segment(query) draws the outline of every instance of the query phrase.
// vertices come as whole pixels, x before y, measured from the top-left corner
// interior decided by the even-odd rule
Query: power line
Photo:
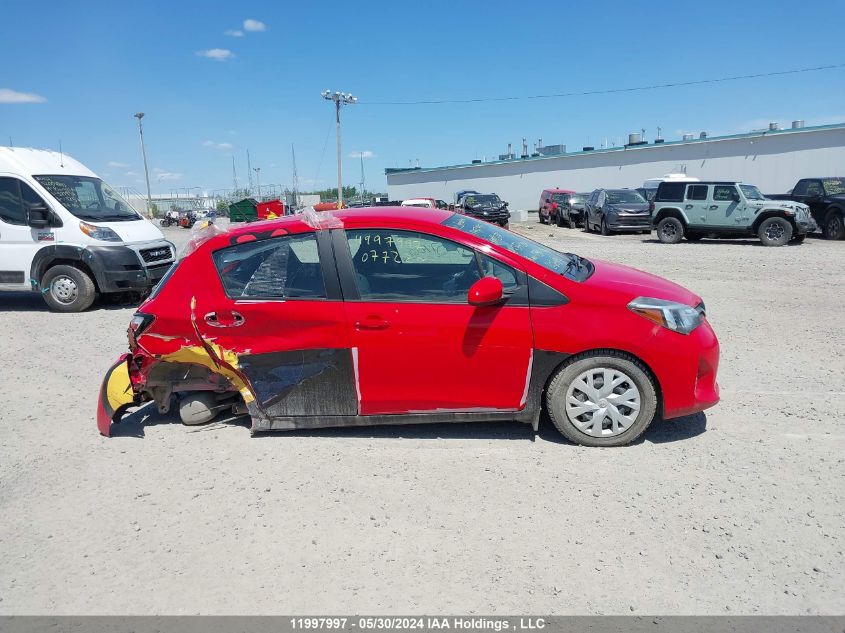
[[[447,104],[461,104],[485,102],[495,102],[525,100],[561,98],[642,91],[689,86],[779,76],[835,69],[845,67],[845,63],[839,63],[830,65],[798,69],[707,79],[661,84],[624,88],[618,88],[576,92],[522,96],[484,97],[461,99],[428,100],[408,101],[359,101],[359,105],[424,105]]]

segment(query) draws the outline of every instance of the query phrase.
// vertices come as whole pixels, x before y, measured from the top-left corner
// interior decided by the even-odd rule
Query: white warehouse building
[[[656,143],[644,143],[617,148],[586,151],[431,168],[408,168],[386,169],[389,199],[393,200],[426,197],[452,202],[456,191],[467,189],[496,194],[509,203],[512,211],[537,211],[541,191],[550,187],[586,192],[599,188],[640,188],[645,180],[684,170],[690,176],[705,180],[734,180],[757,185],[764,193],[782,193],[792,188],[799,178],[815,176],[845,176],[845,123],[804,128],[802,122],[797,122],[789,129],[771,129],[744,134]]]

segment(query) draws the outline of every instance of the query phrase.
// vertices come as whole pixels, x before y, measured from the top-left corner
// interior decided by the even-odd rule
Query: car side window
[[[20,181],[14,178],[2,177],[0,180],[0,221],[9,224],[26,226],[27,222],[27,215],[21,199],[20,186]]]
[[[715,185],[713,193],[713,200],[721,202],[722,201],[732,201],[735,190],[735,186]]]
[[[388,229],[346,230],[346,237],[354,269],[359,295],[362,300],[375,301],[399,301],[445,303],[466,303],[469,287],[482,276],[473,250],[446,239],[423,233]]]
[[[234,299],[288,299],[299,298],[318,299],[327,298],[315,235],[310,233],[302,235],[292,235],[240,244],[217,251],[213,254],[214,262],[227,295]]]
[[[486,255],[479,254],[483,276],[489,276],[497,278],[501,281],[505,292],[514,292],[519,284],[519,281],[515,270],[509,266],[498,261]]]
[[[823,196],[824,194],[822,187],[820,182],[814,180],[808,182],[807,187],[806,194],[803,195],[812,196]]]
[[[689,185],[687,189],[687,200],[707,200],[708,187],[707,185]]]

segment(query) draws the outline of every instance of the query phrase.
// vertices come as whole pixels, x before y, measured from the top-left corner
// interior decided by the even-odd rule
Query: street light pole
[[[342,105],[350,105],[357,102],[357,98],[349,93],[336,92],[332,93],[328,89],[321,93],[324,99],[334,102],[336,110],[336,133],[337,155],[338,201],[338,208],[343,208],[342,171],[341,129],[340,109]]]
[[[144,112],[137,112],[134,116],[138,121],[138,126],[145,174],[147,193],[148,211],[148,215],[152,220],[153,216],[153,210],[148,167],[145,149],[142,124],[141,120],[144,116]]]
[[[257,184],[257,195],[260,203],[261,199],[261,194],[260,173],[261,169],[260,167],[257,167],[252,170],[256,172]]]

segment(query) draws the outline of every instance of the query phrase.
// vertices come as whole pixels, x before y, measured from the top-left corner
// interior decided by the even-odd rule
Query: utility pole
[[[341,132],[341,122],[340,111],[342,105],[350,105],[357,102],[357,98],[348,93],[335,92],[331,93],[328,89],[322,92],[323,98],[334,102],[336,110],[336,131],[337,153],[338,202],[338,208],[343,208],[342,169]]]
[[[295,153],[295,149],[293,143],[291,145],[292,153],[293,175],[293,208],[296,209],[298,208],[298,181],[296,165]]]
[[[253,186],[252,175],[252,171],[249,151],[248,149],[246,150],[247,154],[248,170],[248,176],[249,194],[251,197]]]
[[[234,155],[232,157],[233,179],[233,197],[237,196],[238,184],[236,172],[235,159]]]
[[[142,118],[146,115],[142,112],[138,112],[134,116],[138,121],[139,134],[145,174],[147,193],[148,211],[148,215],[152,220],[153,216],[153,208],[151,196],[151,192],[147,159],[146,157],[142,123]]]
[[[360,184],[360,192],[359,194],[362,205],[364,201],[365,181],[364,169],[363,156],[363,150],[360,154],[361,179]]]
[[[261,169],[260,167],[257,167],[252,170],[256,172],[257,182],[257,194],[258,200],[260,203],[261,199],[261,195],[260,174]]]

